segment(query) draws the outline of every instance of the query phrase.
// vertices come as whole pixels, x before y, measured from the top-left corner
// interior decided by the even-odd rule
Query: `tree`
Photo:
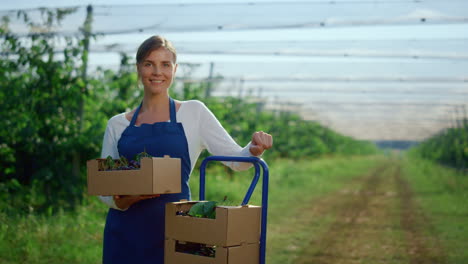
[[[0,158],[2,162],[0,172],[2,182],[11,181],[36,188],[45,194],[43,199],[31,199],[28,206],[41,208],[53,203],[66,207],[70,206],[76,198],[81,196],[80,179],[72,177],[70,161],[74,152],[87,153],[92,151],[83,136],[79,114],[81,101],[76,98],[82,98],[86,84],[83,78],[82,58],[85,51],[83,41],[78,37],[68,37],[62,38],[51,31],[52,26],[58,25],[65,15],[75,12],[77,9],[40,9],[43,19],[42,23],[32,22],[26,12],[18,11],[17,15],[35,31],[26,36],[18,36],[8,30],[8,18],[3,19],[4,23],[1,28],[0,93],[3,102],[0,111],[0,117],[6,125],[0,128],[0,139],[1,144]],[[66,45],[61,54],[56,52],[56,46],[59,41],[65,41]]]

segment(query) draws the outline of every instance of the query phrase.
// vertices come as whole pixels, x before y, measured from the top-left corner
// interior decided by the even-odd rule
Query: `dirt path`
[[[430,222],[419,209],[410,186],[401,174],[398,165],[387,164],[376,169],[371,173],[350,184],[339,192],[324,198],[306,210],[313,210],[316,215],[331,214],[335,218],[326,231],[306,244],[299,257],[294,263],[301,264],[312,263],[316,264],[355,263],[404,263],[425,264],[434,263],[441,264],[445,263],[445,257],[436,238],[431,230]]]

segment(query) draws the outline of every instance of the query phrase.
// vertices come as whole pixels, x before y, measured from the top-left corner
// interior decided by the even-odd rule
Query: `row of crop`
[[[457,127],[453,128],[449,128],[434,136],[424,141],[415,147],[413,151],[421,156],[421,157],[438,162],[445,165],[453,167],[458,169],[465,170],[468,168],[468,119],[464,118],[461,122],[459,122]]]

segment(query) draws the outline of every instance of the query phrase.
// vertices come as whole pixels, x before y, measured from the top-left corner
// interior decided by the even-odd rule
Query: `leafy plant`
[[[453,167],[462,171],[466,171],[468,167],[468,117],[466,117],[458,123],[457,127],[445,129],[445,130],[427,139],[414,147],[411,151],[426,159],[435,161],[442,164]]]
[[[208,218],[215,219],[216,217],[216,210],[217,202],[213,201],[209,201],[205,202],[199,202],[193,205],[187,214],[193,217],[204,218]]]
[[[132,160],[128,161],[126,157],[122,156],[118,159],[113,159],[110,155],[105,159],[98,159],[99,163],[98,167],[100,171],[121,170],[135,170],[140,168],[141,166],[140,160],[144,157],[152,157],[151,155],[145,152],[143,152],[136,155],[137,160]]]
[[[129,166],[129,162],[128,161],[125,157],[126,156],[120,156],[119,163],[120,161],[121,166],[125,167]]]
[[[114,169],[115,165],[115,163],[112,157],[110,156],[108,156],[105,161],[103,166],[105,170],[107,170]]]
[[[135,159],[137,162],[141,162],[141,159],[145,157],[147,157],[151,158],[152,156],[146,152],[146,148],[143,152],[137,154],[135,158]]]

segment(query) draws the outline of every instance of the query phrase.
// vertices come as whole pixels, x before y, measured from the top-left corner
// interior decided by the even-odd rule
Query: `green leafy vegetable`
[[[119,163],[120,161],[120,166],[126,167],[129,166],[128,160],[123,156],[120,156]]]
[[[104,164],[104,169],[107,170],[112,169],[115,165],[115,163],[112,157],[109,154],[109,157],[108,155]]]
[[[151,158],[152,156],[145,151],[147,150],[144,150],[144,151],[136,155],[135,159],[137,162],[141,162],[141,160],[142,158],[147,157]]]
[[[216,219],[216,212],[215,207],[216,209],[217,202],[213,201],[209,201],[207,202],[199,202],[192,206],[188,214],[189,215],[193,217],[206,218]]]
[[[132,170],[139,169],[141,164],[139,160],[143,157],[152,157],[151,155],[145,152],[143,152],[136,155],[137,160],[131,160],[129,161],[126,157],[122,156],[121,155],[119,159],[113,159],[110,155],[106,158],[100,161],[98,169],[101,171],[124,170]]]

